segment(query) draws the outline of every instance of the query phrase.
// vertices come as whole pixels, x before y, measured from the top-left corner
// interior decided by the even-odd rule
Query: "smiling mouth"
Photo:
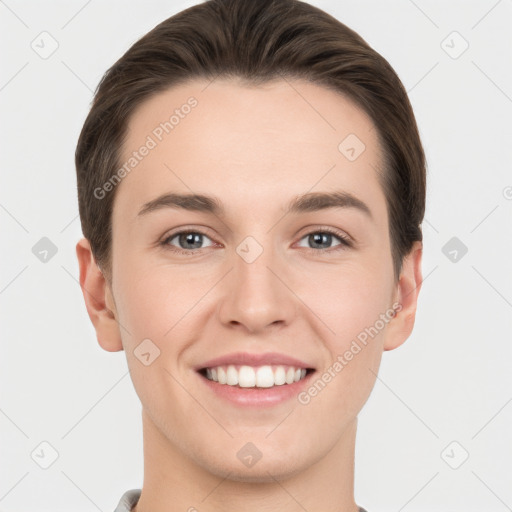
[[[304,368],[286,365],[264,365],[256,367],[245,365],[223,365],[209,368],[203,368],[197,371],[205,378],[222,385],[244,388],[269,388],[279,386],[286,386],[302,380],[315,371],[313,368]]]

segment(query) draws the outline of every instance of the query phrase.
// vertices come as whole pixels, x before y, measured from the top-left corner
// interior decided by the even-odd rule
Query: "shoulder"
[[[141,493],[141,489],[131,489],[124,492],[114,512],[130,512],[135,505],[138,501]]]

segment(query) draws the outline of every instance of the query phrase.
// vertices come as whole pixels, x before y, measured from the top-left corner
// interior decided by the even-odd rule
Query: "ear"
[[[89,317],[95,328],[98,342],[104,350],[112,352],[123,350],[119,327],[117,319],[117,314],[112,292],[108,283],[105,279],[93,256],[90,244],[86,238],[82,238],[76,245],[76,250],[80,272],[80,283],[86,306]]]
[[[386,351],[395,349],[405,342],[410,335],[414,326],[418,295],[420,291],[422,283],[422,273],[421,269],[422,251],[423,246],[421,241],[416,241],[408,255],[404,257],[402,269],[395,293],[395,303],[397,306],[395,310],[395,315],[387,325],[384,343],[384,350]]]

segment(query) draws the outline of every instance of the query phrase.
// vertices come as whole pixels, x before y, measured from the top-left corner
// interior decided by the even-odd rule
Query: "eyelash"
[[[353,247],[351,240],[345,235],[336,230],[328,228],[323,228],[309,232],[303,235],[300,240],[312,234],[330,234],[338,238],[341,243],[333,248],[316,249],[312,248],[306,248],[306,249],[315,253],[331,253]],[[192,256],[196,254],[204,248],[187,250],[176,247],[169,244],[169,241],[182,234],[200,234],[208,238],[210,238],[207,234],[200,230],[181,230],[170,235],[160,242],[160,245],[165,249],[179,254],[183,254],[188,256]]]

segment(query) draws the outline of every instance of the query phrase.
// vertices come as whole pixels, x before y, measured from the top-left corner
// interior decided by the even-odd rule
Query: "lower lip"
[[[208,379],[202,375],[198,374],[201,380],[217,395],[233,403],[238,406],[257,407],[266,407],[279,404],[297,396],[309,383],[310,379],[315,372],[307,373],[305,378],[291,384],[285,384],[268,388],[259,388],[257,387],[245,388],[223,384]]]

